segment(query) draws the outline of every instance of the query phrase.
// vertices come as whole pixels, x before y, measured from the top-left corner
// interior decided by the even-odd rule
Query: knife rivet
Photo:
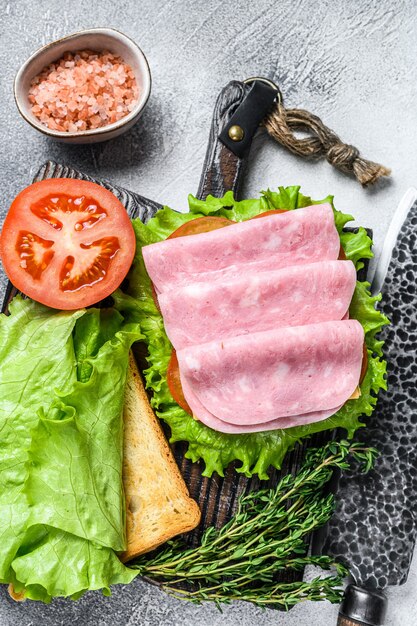
[[[242,127],[238,125],[234,125],[229,128],[229,129],[228,133],[229,137],[232,141],[237,142],[241,141],[244,137],[244,131]]]

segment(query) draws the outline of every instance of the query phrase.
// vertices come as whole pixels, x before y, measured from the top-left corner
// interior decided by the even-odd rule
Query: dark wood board
[[[202,463],[193,463],[184,457],[187,447],[187,443],[178,443],[173,446],[174,453],[191,495],[198,503],[202,512],[202,522],[198,528],[185,537],[188,543],[192,545],[198,542],[204,529],[212,525],[219,527],[223,526],[234,513],[239,495],[246,490],[255,490],[261,487],[275,487],[281,476],[290,472],[296,473],[302,463],[307,447],[322,445],[334,435],[334,431],[324,431],[304,440],[291,452],[286,456],[281,471],[271,469],[269,481],[261,481],[256,477],[249,479],[235,471],[235,467],[240,463],[234,463],[229,466],[223,478],[216,474],[211,478],[202,477]],[[118,186],[113,185],[106,181],[99,181],[69,167],[51,162],[47,162],[39,171],[34,180],[37,181],[49,178],[74,178],[88,180],[101,184],[112,191],[123,203],[131,218],[139,217],[146,222],[161,206],[137,194]],[[9,283],[3,306],[3,311],[7,311],[8,303],[18,291]],[[301,578],[301,574],[290,571],[281,580],[288,582]],[[364,281],[366,274],[366,269],[362,269],[359,278]]]
[[[202,522],[196,530],[183,537],[189,545],[195,545],[206,528],[213,525],[221,527],[228,521],[235,511],[239,496],[246,490],[255,490],[266,487],[275,487],[281,476],[298,471],[303,461],[307,447],[322,445],[335,435],[335,431],[325,431],[302,441],[285,458],[281,470],[270,469],[269,481],[261,481],[256,477],[249,479],[234,470],[240,463],[234,463],[229,466],[223,478],[216,474],[210,478],[202,477],[203,463],[193,463],[185,457],[187,443],[178,443],[173,446],[173,451],[191,495],[198,503],[202,512]],[[238,196],[246,163],[244,159],[239,159],[224,147],[218,140],[219,129],[227,122],[247,92],[246,86],[233,80],[221,93],[216,103],[205,162],[198,192],[199,198],[205,198],[210,193],[218,197],[231,188]],[[70,178],[88,180],[98,183],[111,191],[121,200],[131,218],[139,218],[145,223],[160,209],[161,205],[138,194],[106,181],[95,179],[70,167],[49,161],[41,167],[34,180],[35,181],[51,178]],[[302,572],[287,571],[279,578],[284,582],[291,582],[302,578]],[[2,310],[7,311],[8,304],[17,291],[9,282]],[[359,279],[364,280],[366,276],[366,266],[360,273]]]

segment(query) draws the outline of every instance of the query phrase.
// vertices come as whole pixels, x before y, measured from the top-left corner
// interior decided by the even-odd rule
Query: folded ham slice
[[[176,350],[192,345],[285,326],[297,326],[331,320],[341,320],[348,310],[356,283],[356,271],[352,261],[326,261],[261,272],[245,271],[238,278],[207,282],[195,282],[160,294],[158,298],[167,334]]]
[[[265,423],[238,425],[223,421],[208,411],[200,402],[190,386],[184,378],[182,384],[184,394],[186,393],[188,399],[192,401],[195,413],[193,413],[196,419],[215,431],[231,434],[239,434],[268,431],[272,430],[283,429],[318,422],[328,418],[339,410],[341,406],[336,407],[325,411],[317,411],[301,415],[277,418]]]
[[[267,216],[261,219],[244,221],[218,230],[189,236],[170,239],[143,247],[143,255],[147,271],[158,293],[195,281],[214,280],[241,276],[243,264],[246,272],[253,268],[258,271],[281,268],[291,265],[298,265],[320,260],[336,260],[339,254],[340,242],[334,222],[333,210],[330,204],[323,204]]]
[[[279,328],[188,347],[177,352],[181,379],[185,397],[195,416],[199,417],[198,411],[201,405],[210,413],[223,422],[242,426],[264,424],[274,420],[330,410],[334,413],[348,400],[358,384],[361,370],[364,331],[357,320],[344,320],[310,324],[303,326]]]

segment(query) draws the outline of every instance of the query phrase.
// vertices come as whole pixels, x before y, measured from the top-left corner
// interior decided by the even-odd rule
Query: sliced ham
[[[204,282],[194,282],[160,294],[158,298],[167,334],[176,350],[192,345],[285,326],[301,326],[310,323],[342,319],[349,307],[356,283],[356,271],[352,261],[326,261],[261,272],[244,271],[238,278]]]
[[[181,379],[185,397],[194,414],[198,418],[198,409],[201,405],[210,413],[223,422],[243,426],[267,423],[277,419],[331,410],[335,411],[348,400],[358,384],[361,369],[364,334],[362,327],[356,320],[345,320],[310,324],[305,326],[289,327],[237,336],[228,339],[187,347],[177,352]],[[188,396],[186,390],[191,388],[193,393]],[[197,404],[193,402],[195,396],[198,400]]]
[[[231,434],[241,434],[266,431],[289,428],[321,421],[330,417],[342,407],[340,406],[324,411],[318,411],[296,416],[284,417],[278,418],[265,423],[255,424],[232,424],[221,420],[207,410],[201,403],[193,392],[192,388],[184,379],[182,384],[184,394],[187,394],[187,398],[192,400],[194,408],[194,417],[210,428],[219,432]]]
[[[241,276],[242,264],[247,272],[250,267],[258,271],[281,268],[291,265],[298,265],[320,260],[336,260],[339,254],[340,242],[334,222],[333,210],[330,204],[322,204],[268,216],[261,219],[245,221],[214,231],[162,241],[143,248],[143,256],[147,271],[158,293],[192,282],[235,277]]]

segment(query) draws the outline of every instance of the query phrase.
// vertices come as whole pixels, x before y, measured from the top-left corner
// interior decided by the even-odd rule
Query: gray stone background
[[[300,184],[303,191],[317,198],[334,193],[337,207],[355,215],[359,223],[374,228],[376,256],[398,201],[408,187],[417,184],[417,82],[415,73],[417,49],[417,7],[414,0],[284,0],[220,1],[210,0],[103,0],[99,1],[29,0],[0,0],[0,131],[1,219],[16,193],[28,184],[41,163],[50,158],[76,166],[95,176],[102,176],[180,210],[186,210],[187,193],[196,191],[215,97],[226,81],[264,74],[280,84],[287,105],[304,107],[318,114],[347,141],[358,145],[366,156],[393,167],[391,182],[367,191],[325,163],[309,164],[293,156],[261,133],[255,140],[245,191],[247,197],[269,186]],[[134,38],[147,54],[153,77],[153,91],[145,115],[131,132],[111,142],[88,147],[59,145],[39,135],[20,118],[13,102],[12,80],[21,63],[38,47],[77,29],[112,25]],[[77,603],[59,600],[46,607],[35,603],[15,604],[1,589],[0,626],[80,625],[85,626],[181,625],[186,626],[282,625],[292,626],[336,624],[336,608],[326,603],[302,605],[285,615],[237,603],[225,608],[222,615],[212,606],[196,607],[175,601],[140,580],[126,588],[116,588],[110,600],[93,592]],[[411,626],[417,619],[417,563],[413,566],[407,585],[389,591],[390,605],[387,626]]]

